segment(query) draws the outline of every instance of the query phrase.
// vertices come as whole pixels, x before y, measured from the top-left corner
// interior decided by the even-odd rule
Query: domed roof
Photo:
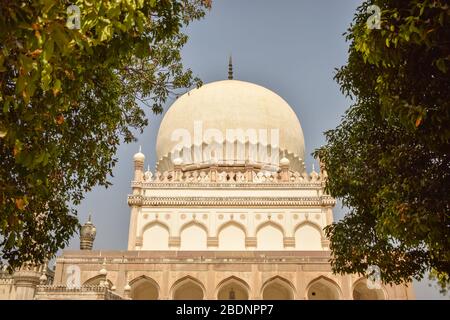
[[[141,151],[141,147],[139,147],[139,149],[138,153],[134,154],[133,158],[134,160],[135,161],[140,162],[144,162],[145,160],[145,156]]]
[[[282,158],[282,151],[291,161],[291,167],[293,163],[298,171],[303,171],[304,147],[304,137],[300,123],[295,113],[285,100],[270,90],[252,83],[235,80],[223,80],[204,85],[185,94],[176,100],[166,113],[161,123],[158,134],[156,146],[158,170],[163,171],[173,167],[168,160],[175,147],[181,142],[177,139],[172,140],[174,131],[178,129],[186,129],[192,137],[192,144],[194,144],[194,122],[201,121],[203,135],[207,129],[218,129],[226,138],[226,129],[240,129],[244,130],[253,129],[257,132],[261,129],[267,129],[267,141],[270,145],[271,137],[271,129],[278,129],[280,158]],[[203,143],[208,143],[205,139],[201,138]]]

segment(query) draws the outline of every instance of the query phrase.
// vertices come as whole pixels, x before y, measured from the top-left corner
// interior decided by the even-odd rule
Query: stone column
[[[307,280],[305,276],[305,273],[301,265],[297,266],[296,277],[296,288],[297,292],[296,293],[296,299],[299,300],[305,300],[307,295],[306,288],[307,290]]]
[[[137,229],[137,220],[138,216],[139,208],[138,206],[132,206],[131,209],[130,220],[129,231],[128,246],[128,250],[135,250],[136,243]]]

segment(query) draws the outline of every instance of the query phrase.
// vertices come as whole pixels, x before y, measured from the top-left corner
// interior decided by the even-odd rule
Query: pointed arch
[[[226,278],[219,282],[216,288],[216,296],[218,300],[248,300],[249,298],[250,287],[245,281],[235,276],[231,276]]]
[[[243,231],[245,235],[247,235],[247,231],[244,225],[243,224],[238,222],[234,220],[230,220],[232,221],[229,221],[222,223],[219,227],[217,231],[217,235],[224,229],[230,225],[235,226]]]
[[[257,226],[255,233],[256,234],[263,228],[270,225],[271,226],[275,227],[277,229],[285,236],[285,232],[283,226],[278,223],[271,220],[270,220],[262,223]]]
[[[179,234],[180,236],[180,249],[185,250],[207,250],[207,245],[208,229],[203,223],[193,220],[181,226]]]
[[[182,231],[183,231],[187,228],[194,225],[199,227],[203,229],[206,233],[207,234],[209,233],[208,230],[207,226],[203,223],[199,221],[195,220],[192,220],[182,225],[179,231],[180,236]]]
[[[308,225],[312,227],[317,230],[320,234],[322,238],[324,238],[324,234],[323,229],[320,225],[314,222],[307,220],[300,222],[299,223],[295,225],[294,230],[293,228],[294,233],[300,228],[306,225]]]
[[[141,229],[141,233],[140,236],[142,236],[145,230],[152,227],[152,226],[156,225],[160,226],[168,231],[170,235],[170,226],[165,223],[159,220],[152,220],[154,221],[150,221],[144,225]]]
[[[381,283],[380,288],[369,288],[367,281],[367,278],[363,277],[354,282],[352,288],[352,296],[354,300],[387,300],[388,296],[386,288]]]
[[[218,244],[219,250],[245,250],[245,241],[247,233],[245,228],[242,224],[235,221],[229,221],[220,225],[217,231]]]
[[[142,234],[141,233],[142,239],[142,250],[168,250],[169,246],[170,229],[168,225],[158,220],[154,220],[146,224],[141,230]]]
[[[296,291],[294,285],[290,281],[283,277],[279,276],[274,276],[265,281],[261,289],[261,296],[263,300],[294,300]]]
[[[174,283],[171,288],[170,293],[171,291],[171,296],[173,300],[201,300],[205,299],[206,290],[202,282],[195,278],[189,275],[181,278]]]
[[[144,275],[142,275],[129,282],[129,284],[131,287],[131,298],[134,300],[158,300],[160,292],[160,288],[157,282],[153,279]]]
[[[331,279],[322,275],[312,280],[311,280],[307,287],[306,294],[306,298],[309,300],[339,300],[342,296],[342,292],[338,283]]]
[[[284,237],[285,235],[283,227],[279,224],[275,222],[271,221],[267,221],[257,226],[255,234],[257,242],[257,250],[280,250],[284,249]]]
[[[322,250],[322,243],[324,236],[323,229],[317,224],[313,222],[307,220],[299,223],[294,227],[293,234],[295,238],[295,249],[300,250]]]

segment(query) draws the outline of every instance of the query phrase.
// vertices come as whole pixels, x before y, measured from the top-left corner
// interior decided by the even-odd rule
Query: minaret
[[[135,154],[133,158],[134,166],[134,179],[132,183],[132,191],[133,195],[137,196],[141,194],[142,187],[142,183],[144,179],[144,169],[145,155],[141,151],[143,150],[139,146],[139,152]],[[129,229],[128,244],[128,250],[134,250],[136,249],[137,223],[139,207],[138,205],[130,205],[131,209]]]
[[[142,150],[140,146],[139,148],[139,152],[135,154],[133,158],[134,164],[134,181],[137,182],[142,182],[144,173],[144,169],[145,155],[141,152]]]
[[[92,250],[94,240],[95,240],[96,233],[96,229],[94,225],[92,224],[91,220],[91,216],[90,214],[88,220],[80,229],[80,250]]]
[[[233,70],[232,61],[232,57],[230,54],[229,58],[228,73],[228,79],[231,80],[233,79]]]

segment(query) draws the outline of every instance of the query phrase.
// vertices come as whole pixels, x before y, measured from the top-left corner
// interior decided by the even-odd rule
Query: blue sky
[[[285,99],[297,113],[304,133],[307,158],[305,160],[309,172],[313,161],[310,153],[325,142],[323,132],[337,126],[344,112],[351,103],[340,92],[337,84],[333,79],[334,69],[346,63],[348,45],[342,35],[346,30],[351,21],[356,8],[362,2],[354,0],[283,0],[279,1],[257,0],[214,0],[212,9],[203,20],[194,22],[185,29],[190,38],[182,53],[185,66],[192,69],[205,83],[226,79],[229,53],[233,56],[235,79],[256,83],[271,89]],[[85,221],[91,212],[98,231],[94,249],[126,249],[130,211],[127,204],[127,196],[130,192],[130,182],[132,178],[132,157],[141,144],[146,157],[146,162],[153,170],[155,162],[155,145],[157,132],[162,116],[148,113],[149,126],[142,135],[138,135],[138,142],[120,146],[117,155],[119,161],[110,180],[114,184],[109,188],[96,188],[86,196],[79,208],[80,221]],[[424,299],[443,298],[434,287],[429,287],[427,281],[414,284],[417,298]],[[335,219],[340,219],[346,211],[337,206],[335,210]],[[77,248],[79,244],[78,237],[74,237],[70,244],[69,248]],[[166,108],[173,102],[168,101]]]

